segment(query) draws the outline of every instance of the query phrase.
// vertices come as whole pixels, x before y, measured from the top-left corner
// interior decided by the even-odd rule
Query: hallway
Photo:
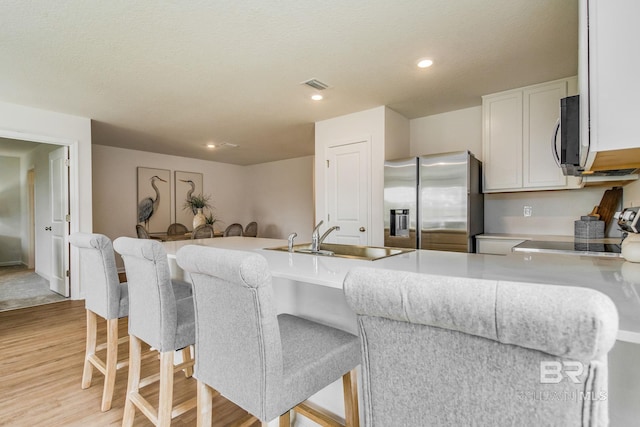
[[[49,290],[49,283],[43,278],[30,269],[22,265],[0,267],[0,311],[4,311],[40,305],[66,300],[66,298],[56,293]]]

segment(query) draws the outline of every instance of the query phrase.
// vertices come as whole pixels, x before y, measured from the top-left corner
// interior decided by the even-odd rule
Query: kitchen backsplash
[[[531,234],[560,235],[574,235],[574,221],[579,220],[581,216],[586,215],[592,211],[600,202],[604,193],[609,187],[593,187],[575,190],[485,194],[485,214],[484,233]],[[616,226],[612,226],[609,236],[616,237],[621,235]],[[525,210],[530,212],[530,216],[524,216]],[[624,204],[627,192],[625,188]]]

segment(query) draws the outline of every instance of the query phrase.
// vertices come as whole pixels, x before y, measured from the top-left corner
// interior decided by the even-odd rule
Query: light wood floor
[[[65,301],[46,305],[15,310],[0,313],[0,426],[121,426],[127,382],[127,368],[118,371],[112,409],[104,413],[100,411],[103,376],[95,370],[92,386],[84,391],[80,388],[82,372],[86,331],[84,301]],[[229,426],[246,415],[245,411],[218,395],[213,402],[214,426]],[[175,375],[175,391],[174,402],[180,402],[194,396],[196,392],[196,379],[186,379],[181,372]],[[171,426],[195,426],[196,412],[192,410],[175,419]],[[143,376],[147,372],[157,372],[158,360],[151,358],[143,362]],[[135,426],[151,426],[150,422],[137,410]],[[157,384],[146,388],[144,394],[157,402]],[[120,346],[120,359],[128,358],[128,344]],[[120,336],[127,334],[126,319],[120,319]],[[106,335],[104,322],[99,322],[99,339],[103,340]],[[254,426],[260,425],[257,421]]]

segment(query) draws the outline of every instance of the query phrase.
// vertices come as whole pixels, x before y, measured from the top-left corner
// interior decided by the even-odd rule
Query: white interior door
[[[50,225],[47,230],[51,232],[51,263],[50,290],[69,298],[70,290],[68,273],[69,267],[69,251],[68,246],[69,224],[69,190],[68,147],[64,146],[49,153],[49,162],[51,209]]]
[[[367,140],[328,148],[327,157],[327,217],[325,221],[326,228],[322,228],[321,232],[327,228],[335,225],[340,226],[340,230],[334,232],[327,238],[327,242],[346,244],[369,245],[369,196],[370,190],[369,175],[369,149]]]

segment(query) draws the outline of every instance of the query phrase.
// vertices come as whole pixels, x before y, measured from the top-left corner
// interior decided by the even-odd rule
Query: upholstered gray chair
[[[364,425],[369,426],[465,425],[525,425],[600,426],[608,423],[607,390],[607,353],[614,344],[618,326],[617,310],[611,300],[601,293],[584,288],[447,277],[368,268],[350,270],[343,284],[348,305],[357,313],[363,360]]]
[[[180,223],[173,223],[168,227],[167,231],[167,235],[171,236],[172,235],[183,235],[187,233],[188,232],[188,228],[184,225]]]
[[[238,236],[242,236],[243,234],[243,228],[241,224],[237,223],[233,223],[226,228],[223,234],[223,237]]]
[[[150,236],[148,232],[145,227],[139,224],[137,225],[136,226],[136,233],[138,238],[143,239],[150,239]]]
[[[123,257],[129,286],[129,325],[130,347],[128,388],[123,419],[123,427],[133,425],[136,405],[156,426],[169,426],[172,418],[173,384],[173,373],[184,368],[187,378],[191,375],[193,363],[190,350],[195,341],[194,309],[191,285],[183,281],[171,280],[167,255],[161,243],[154,240],[139,239],[120,237],[114,241],[114,248]],[[159,376],[160,386],[159,402],[157,412],[153,407],[139,392],[141,383],[145,385],[153,381],[147,378],[140,380],[141,354],[142,340],[160,353],[160,372]],[[196,402],[195,398],[180,406],[180,411],[174,411],[173,418],[194,407]],[[174,366],[174,353],[178,350],[182,350],[183,363]]]
[[[277,315],[270,273],[265,258],[258,254],[191,245],[180,248],[177,254],[178,265],[190,274],[193,284],[196,319],[196,362],[194,375],[198,381],[198,426],[210,426],[213,389],[263,422],[280,417],[280,426],[289,425],[289,411],[293,409],[314,420],[332,425],[321,411],[316,412],[304,400],[342,377],[345,394],[346,426],[357,426],[359,422],[355,368],[360,362],[358,337],[346,332],[287,314]]]
[[[214,230],[212,225],[210,224],[203,224],[194,229],[191,236],[192,239],[213,238],[214,236]]]
[[[257,222],[253,221],[255,222],[250,222],[245,228],[243,232],[243,236],[246,237],[257,237],[257,231],[258,225],[257,227]]]
[[[78,248],[79,258],[80,283],[85,295],[85,300],[87,332],[85,357],[82,381],[82,389],[88,388],[91,384],[94,367],[104,374],[105,378],[104,383],[101,410],[106,411],[111,408],[117,369],[123,368],[124,364],[118,364],[118,347],[120,342],[126,342],[127,337],[118,340],[118,318],[128,317],[129,305],[128,288],[127,283],[120,283],[118,276],[112,244],[109,238],[101,234],[79,233],[71,234],[69,240],[72,245]],[[97,316],[104,318],[107,324],[107,342],[97,346]],[[95,353],[106,348],[106,360],[99,358]]]

